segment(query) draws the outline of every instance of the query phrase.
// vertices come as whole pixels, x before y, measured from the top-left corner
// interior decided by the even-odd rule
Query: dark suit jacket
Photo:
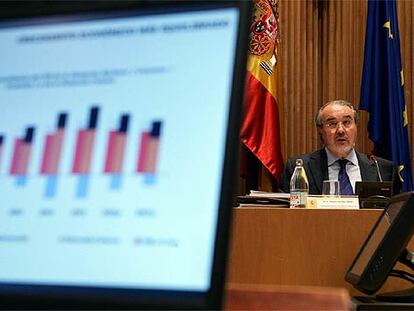
[[[316,195],[321,194],[323,181],[329,179],[326,149],[322,149],[315,152],[302,155],[297,157],[289,158],[285,166],[284,171],[281,177],[280,189],[285,192],[290,192],[290,180],[294,170],[296,159],[301,158],[306,172],[309,184],[309,194],[312,194]],[[401,185],[399,180],[396,166],[391,161],[377,157],[377,160],[383,181],[394,181],[394,192],[395,194],[400,192]],[[375,162],[368,159],[366,155],[356,151],[359,164],[362,181],[379,181],[379,178]]]

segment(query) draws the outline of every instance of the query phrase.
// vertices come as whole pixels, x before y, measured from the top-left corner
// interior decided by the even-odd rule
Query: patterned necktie
[[[340,166],[340,170],[338,176],[338,178],[340,186],[340,191],[341,195],[354,195],[353,190],[350,181],[349,177],[346,171],[346,166],[349,161],[346,159],[339,159],[338,162]]]

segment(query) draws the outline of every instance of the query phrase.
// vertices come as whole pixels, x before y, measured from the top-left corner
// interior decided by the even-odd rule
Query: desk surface
[[[227,288],[225,306],[225,311],[246,310],[299,310],[303,311],[307,310],[312,311],[318,310],[333,311],[349,311],[353,307],[349,295],[345,289],[295,286],[253,285],[255,286],[238,284]]]
[[[294,209],[271,207],[252,207],[235,208],[234,212],[228,282],[242,284],[275,284],[280,285],[338,287],[348,289],[351,295],[362,295],[343,279],[354,258],[383,210],[336,210],[314,209]],[[390,277],[379,292],[398,290],[410,287],[410,283]]]

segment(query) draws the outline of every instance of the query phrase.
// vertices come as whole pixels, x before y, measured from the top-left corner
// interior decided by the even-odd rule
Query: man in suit
[[[355,181],[379,181],[380,179],[377,167],[374,160],[369,159],[366,155],[354,150],[357,131],[358,113],[351,103],[343,100],[336,100],[327,103],[320,108],[315,118],[315,121],[318,133],[324,145],[323,149],[297,157],[288,159],[281,180],[280,188],[285,192],[290,192],[290,180],[294,170],[296,159],[301,157],[306,172],[309,184],[309,194],[321,194],[322,188],[323,180],[340,180],[341,194],[355,194]],[[401,185],[398,176],[396,166],[390,161],[380,158],[376,158],[380,172],[383,181],[394,181],[394,193],[398,193]]]

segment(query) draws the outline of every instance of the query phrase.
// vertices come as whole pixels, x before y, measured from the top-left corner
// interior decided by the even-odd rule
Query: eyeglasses
[[[337,121],[335,120],[329,121],[325,123],[323,123],[323,127],[324,126],[332,130],[337,129],[339,126],[339,124],[342,124],[343,127],[347,129],[351,127],[354,123],[354,120],[350,118],[341,121]]]

